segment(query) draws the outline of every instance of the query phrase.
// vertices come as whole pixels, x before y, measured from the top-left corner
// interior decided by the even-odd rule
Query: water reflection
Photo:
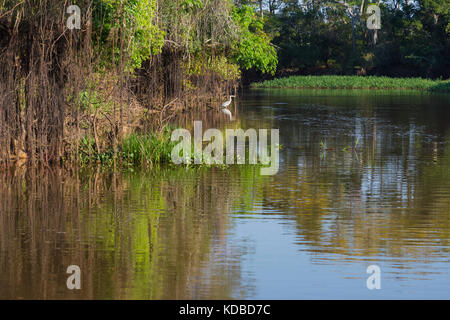
[[[232,173],[217,169],[174,169],[159,171],[155,173],[137,173],[117,174],[99,171],[66,173],[61,171],[28,172],[15,172],[3,177],[0,187],[1,206],[0,235],[1,254],[0,277],[0,298],[107,298],[124,299],[201,298],[236,297],[236,287],[244,282],[240,276],[239,256],[245,253],[240,246],[227,246],[225,239],[232,199],[239,196],[241,185],[232,183],[239,170]],[[66,289],[66,268],[71,264],[79,265],[83,275],[81,292],[72,292]],[[245,298],[245,291],[240,297]]]
[[[233,111],[238,120],[230,122],[213,110],[177,120],[188,128],[194,120],[203,120],[205,127],[280,128],[280,172],[274,176],[259,176],[259,168],[250,166],[231,166],[227,168],[162,168],[147,172],[123,172],[47,170],[43,172],[19,170],[2,174],[0,180],[0,298],[176,299],[259,298],[450,298],[450,278],[448,272],[450,228],[450,100],[448,95],[425,95],[413,93],[329,91],[255,90],[238,99]],[[374,263],[380,265],[383,273],[382,288],[378,293],[365,288],[366,266]],[[80,265],[83,274],[81,291],[66,290],[66,268],[72,264]]]

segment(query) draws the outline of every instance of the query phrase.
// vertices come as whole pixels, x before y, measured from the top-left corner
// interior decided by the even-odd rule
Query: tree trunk
[[[356,40],[355,21],[355,17],[353,16],[351,17],[352,35],[352,50],[353,56],[357,57],[356,56]]]

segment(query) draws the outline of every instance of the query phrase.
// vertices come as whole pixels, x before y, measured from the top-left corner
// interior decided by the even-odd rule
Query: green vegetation
[[[0,112],[0,167],[20,158],[32,163],[59,164],[61,160],[88,155],[88,159],[118,159],[123,149],[139,146],[142,152],[126,160],[138,165],[148,161],[165,142],[160,140],[159,133],[179,111],[190,111],[200,106],[219,103],[221,99],[238,89],[241,77],[247,82],[252,78],[268,75],[316,74],[367,75],[402,77],[448,78],[450,74],[450,6],[447,0],[390,1],[384,0],[378,2],[381,12],[381,29],[368,29],[366,25],[370,15],[366,13],[370,2],[362,0],[340,1],[250,0],[75,0],[71,3],[80,8],[80,28],[70,28],[67,23],[76,17],[67,12],[69,2],[57,0],[0,0],[0,104],[5,112]],[[416,78],[356,77],[326,77],[289,77],[253,85],[259,87],[406,89],[448,91],[449,81],[435,81]],[[155,143],[155,147],[149,148],[147,143]]]
[[[155,24],[156,6],[157,0],[130,0],[126,1],[116,0],[94,0],[92,5],[93,13],[93,17],[92,21],[94,30],[93,39],[100,49],[98,52],[102,57],[100,66],[107,69],[113,64],[119,64],[121,61],[125,63],[124,68],[132,71],[137,68],[140,68],[143,62],[152,56],[160,53],[164,42],[164,32],[160,27]],[[124,55],[124,47],[118,49],[114,42],[115,32],[121,32],[123,38],[129,38],[126,49],[130,59],[123,59]]]
[[[170,141],[170,130],[168,126],[165,130],[158,134],[154,133],[146,134],[141,134],[133,133],[124,137],[121,145],[119,146],[120,150],[116,154],[113,149],[108,149],[97,152],[95,144],[95,138],[83,137],[80,142],[80,147],[77,156],[80,164],[87,165],[97,163],[107,166],[113,165],[115,162],[125,167],[139,166],[141,167],[158,165],[164,163],[170,163],[171,151],[174,143]]]
[[[171,127],[167,126],[162,132],[158,133],[143,134],[133,133],[125,136],[117,153],[112,149],[98,151],[94,138],[85,136],[81,139],[78,153],[66,159],[67,163],[76,159],[82,167],[94,164],[99,164],[105,167],[109,167],[116,165],[133,170],[134,167],[152,167],[164,164],[172,164],[171,155],[172,149],[178,142],[171,141]],[[202,164],[198,165],[194,165],[194,161],[196,154],[194,144],[194,140],[191,143],[191,151],[188,157],[191,164],[186,164],[185,167],[210,167],[223,168],[227,167],[226,162],[226,151],[223,155],[222,164],[214,163],[212,159],[206,159],[204,154],[202,154],[203,160]],[[249,160],[249,154],[248,145],[246,145],[245,155],[245,159]],[[261,167],[260,163],[251,166]],[[281,149],[282,145],[276,146]]]
[[[0,104],[6,111],[0,113],[0,127],[6,130],[0,137],[0,167],[20,158],[32,163],[59,164],[62,160],[76,158],[84,163],[95,161],[108,162],[118,159],[137,165],[164,160],[168,146],[159,133],[180,110],[189,111],[222,97],[237,89],[242,70],[252,69],[264,73],[274,74],[277,64],[277,53],[264,29],[264,19],[257,14],[251,2],[235,3],[230,0],[74,0],[72,4],[58,0],[0,1]],[[66,12],[70,4],[78,6],[81,16]],[[69,26],[75,19],[80,21]]]
[[[289,76],[291,77],[280,78],[252,84],[252,87],[259,88],[311,88],[338,89],[401,89],[424,90],[450,91],[450,80],[434,80],[418,78],[398,78],[367,76]]]
[[[235,58],[241,67],[246,70],[254,68],[263,72],[264,73],[275,73],[278,61],[276,51],[274,47],[270,45],[270,40],[263,30],[264,25],[262,19],[258,19],[251,7],[245,5],[240,8],[235,7],[233,11],[233,19],[240,25],[240,36],[236,48]]]
[[[140,165],[166,162],[167,164],[170,160],[170,156],[173,144],[170,140],[170,130],[165,130],[164,132],[158,135],[157,134],[145,135],[131,134],[125,138],[122,144],[122,150],[121,157],[129,164]]]
[[[450,60],[448,59],[450,51],[450,2],[446,0],[382,0],[378,1],[350,0],[337,1],[329,0],[308,1],[286,0],[262,0],[265,25],[264,30],[273,39],[272,43],[278,47],[279,64],[278,71],[283,73],[312,74],[320,75],[327,74],[345,74],[380,75],[398,77],[450,78]],[[380,7],[381,29],[369,29],[366,22],[373,16],[368,9],[372,4]]]

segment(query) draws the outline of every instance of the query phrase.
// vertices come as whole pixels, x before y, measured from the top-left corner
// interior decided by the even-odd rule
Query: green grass
[[[170,135],[169,131],[165,131],[159,135],[154,134],[144,135],[132,134],[126,137],[123,142],[122,145],[121,159],[128,164],[141,166],[150,164],[150,165],[169,162],[170,160],[173,144],[170,140]]]
[[[279,78],[251,84],[252,88],[290,88],[329,89],[406,89],[413,90],[436,91],[445,91],[450,92],[450,80],[434,80],[419,78],[397,78],[370,76],[289,76],[291,77]]]
[[[150,167],[157,166],[161,164],[172,164],[171,157],[172,149],[179,142],[171,142],[171,136],[172,129],[168,126],[162,132],[158,133],[141,134],[133,133],[125,136],[115,155],[112,147],[97,153],[94,138],[84,137],[79,142],[78,163],[83,167],[88,167],[91,165],[100,165],[107,168],[117,164],[121,167],[132,171],[136,168]],[[223,164],[208,163],[207,159],[202,154],[203,160],[200,165],[194,165],[195,153],[194,142],[191,140],[190,164],[185,164],[186,167],[196,166],[207,167],[216,167],[223,168],[227,167],[226,162],[226,154],[223,155]],[[248,149],[246,147],[246,152],[245,159],[249,159]],[[256,166],[261,166],[259,162]],[[279,145],[280,150],[283,147]]]
[[[115,162],[125,167],[155,165],[163,163],[170,163],[171,151],[174,145],[170,140],[171,132],[169,127],[159,133],[140,134],[134,133],[129,135],[124,138],[115,156],[112,149],[106,150],[99,153],[96,152],[94,139],[85,137],[81,139],[78,157],[80,164],[85,165],[96,163],[100,163],[107,166],[111,165]]]

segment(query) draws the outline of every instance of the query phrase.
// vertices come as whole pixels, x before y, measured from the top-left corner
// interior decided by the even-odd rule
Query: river
[[[28,170],[22,169],[0,174],[0,298],[5,299],[396,299],[450,299],[450,95],[403,91],[267,90],[259,89],[242,93],[230,107],[236,120],[230,122],[225,115],[213,110],[181,119],[179,124],[191,128],[193,120],[203,120],[204,126],[220,128],[280,129],[280,170],[273,176],[260,176],[260,167],[248,165],[212,166],[166,166],[149,170],[67,169]],[[81,272],[81,290],[69,290],[66,285],[67,267],[78,265]],[[367,267],[377,265],[380,271],[380,289],[369,290]]]

